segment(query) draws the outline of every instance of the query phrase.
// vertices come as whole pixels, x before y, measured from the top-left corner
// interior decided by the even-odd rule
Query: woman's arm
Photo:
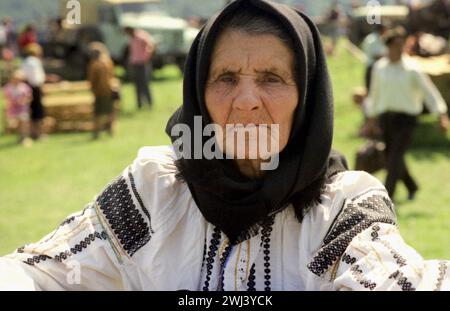
[[[435,260],[426,261],[412,248],[405,243],[400,234],[396,225],[395,208],[382,185],[374,178],[364,173],[347,173],[346,185],[339,188],[345,199],[336,201],[339,211],[329,227],[321,246],[314,254],[308,265],[309,271],[315,275],[314,282],[318,284],[328,284],[325,288],[340,290],[450,290],[450,262]],[[349,191],[352,187],[357,191]]]
[[[120,262],[110,241],[110,233],[102,224],[98,214],[96,203],[91,203],[82,212],[72,215],[62,222],[57,229],[36,243],[26,245],[18,249],[12,254],[0,259],[0,290],[117,290],[123,288],[120,271]]]
[[[0,289],[43,290],[113,290],[140,289],[138,270],[132,256],[149,242],[152,234],[148,212],[144,207],[135,186],[131,168],[126,170],[105,188],[101,194],[81,212],[72,215],[62,222],[57,229],[36,243],[30,244],[20,248],[12,254],[0,259]]]
[[[412,248],[405,243],[395,226],[381,223],[376,223],[353,239],[335,267],[336,275],[334,281],[334,289],[370,290],[386,290],[409,291],[422,290],[431,291],[450,290],[450,262],[442,260],[425,260]]]

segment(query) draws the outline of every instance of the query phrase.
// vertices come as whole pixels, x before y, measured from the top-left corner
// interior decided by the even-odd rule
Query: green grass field
[[[115,138],[102,136],[100,140],[92,141],[89,133],[52,135],[28,149],[17,145],[15,135],[0,136],[0,255],[7,254],[25,243],[35,241],[51,231],[69,214],[81,209],[113,178],[132,162],[141,146],[169,144],[164,131],[167,119],[182,102],[182,81],[179,72],[174,68],[169,67],[157,73],[157,80],[151,85],[156,100],[154,110],[136,111],[134,92],[130,84],[123,87],[123,105]],[[403,187],[399,185],[397,209],[401,231],[407,242],[427,258],[450,258],[450,173],[450,146],[448,138],[439,133],[433,118],[425,117],[416,133],[414,145],[408,157],[413,173],[420,181],[421,189],[415,202],[406,201],[406,192]],[[362,120],[360,113],[351,100],[352,88],[362,83],[364,67],[345,50],[341,48],[329,62],[334,85],[335,103],[335,135],[334,148],[344,153],[353,167],[355,152],[364,142],[355,135]],[[376,175],[383,180],[385,174]],[[0,108],[4,103],[0,97]]]

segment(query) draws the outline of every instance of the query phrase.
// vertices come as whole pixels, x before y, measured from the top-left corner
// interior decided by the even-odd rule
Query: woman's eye
[[[269,75],[265,76],[261,78],[261,82],[266,83],[281,83],[283,82],[282,79],[276,76],[272,75]]]
[[[223,83],[235,83],[237,79],[236,78],[234,75],[228,74],[224,74],[226,75],[222,75],[216,80]]]

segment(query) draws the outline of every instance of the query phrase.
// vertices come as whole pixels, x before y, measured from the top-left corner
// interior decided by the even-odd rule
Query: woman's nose
[[[238,110],[245,111],[253,111],[259,109],[262,105],[260,97],[258,93],[257,85],[254,81],[250,81],[246,79],[241,79],[238,88],[238,92],[233,101],[233,108]]]

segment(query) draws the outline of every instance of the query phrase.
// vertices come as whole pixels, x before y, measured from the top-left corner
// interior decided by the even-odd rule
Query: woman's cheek
[[[214,123],[224,126],[227,120],[229,112],[229,106],[231,102],[229,92],[227,92],[226,88],[218,86],[211,86],[206,90],[206,94],[205,98],[208,111]]]

